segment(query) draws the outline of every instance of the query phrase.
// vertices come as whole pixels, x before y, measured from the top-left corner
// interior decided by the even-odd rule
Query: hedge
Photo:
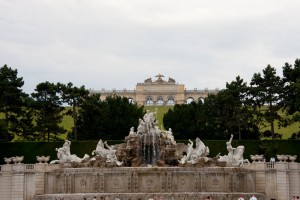
[[[20,156],[24,156],[24,160],[23,163],[30,164],[37,163],[36,156],[50,156],[50,160],[57,159],[55,148],[60,148],[63,144],[62,140],[61,142],[20,142],[0,143],[0,164],[4,164],[4,157]],[[248,140],[238,141],[234,140],[231,145],[235,147],[239,145],[244,145],[245,147],[244,158],[250,161],[250,155],[261,154],[265,155],[266,159],[268,160],[272,157],[276,157],[276,154],[297,155],[297,161],[300,162],[300,140],[268,140],[258,141]],[[91,156],[91,152],[96,149],[98,141],[84,141],[80,142],[72,142],[71,147],[71,154],[75,154],[80,157],[83,157],[85,153]],[[203,140],[204,144],[209,147],[210,151],[209,157],[215,157],[219,153],[223,155],[227,154],[226,145],[226,140]],[[122,143],[124,141],[118,140],[107,141],[109,145],[114,144]],[[187,140],[177,140],[177,142],[187,143]]]

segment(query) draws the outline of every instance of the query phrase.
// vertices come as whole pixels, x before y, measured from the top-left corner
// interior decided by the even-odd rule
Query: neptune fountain
[[[159,129],[156,113],[147,111],[143,118],[139,120],[139,124],[137,128],[131,127],[128,135],[121,144],[111,145],[100,139],[95,149],[91,153],[90,157],[87,153],[81,158],[71,153],[71,142],[66,140],[62,147],[56,149],[57,153],[57,159],[50,162],[55,168],[47,172],[45,177],[45,194],[35,195],[35,199],[41,200],[62,198],[67,199],[92,199],[95,195],[97,199],[105,196],[113,198],[118,196],[122,199],[147,199],[157,197],[174,200],[185,199],[204,199],[205,196],[211,196],[215,199],[226,200],[237,198],[241,194],[247,195],[254,194],[260,199],[265,199],[265,195],[255,192],[255,171],[239,167],[248,160],[243,158],[244,146],[239,146],[235,148],[231,147],[232,137],[226,144],[229,153],[223,156],[217,155],[213,157],[209,157],[209,147],[204,144],[199,138],[195,138],[195,143],[190,139],[188,144],[181,143],[177,143],[173,135],[171,128],[164,130]]]
[[[71,141],[66,140],[62,147],[56,149],[58,160],[51,161],[50,164],[59,163],[66,167],[69,166],[75,166],[74,163],[78,167],[91,167],[95,166],[110,167],[114,167],[118,166],[129,167],[174,166],[185,166],[201,164],[201,166],[233,166],[235,167],[242,166],[244,162],[250,163],[248,160],[243,158],[244,146],[239,146],[235,149],[231,145],[233,134],[227,144],[228,155],[221,156],[219,155],[213,158],[208,157],[209,153],[209,147],[204,144],[199,138],[195,138],[195,148],[192,140],[186,145],[182,143],[176,143],[170,127],[168,131],[160,130],[158,127],[158,122],[156,119],[156,112],[151,112],[147,111],[143,118],[139,120],[139,124],[135,133],[134,127],[130,127],[129,135],[125,139],[125,143],[114,145],[108,145],[106,141],[99,140],[95,150],[91,153],[93,157],[85,154],[83,158],[80,158],[74,154],[71,154],[70,149]]]

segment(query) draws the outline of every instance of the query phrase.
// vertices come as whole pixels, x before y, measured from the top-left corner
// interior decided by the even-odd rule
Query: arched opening
[[[175,101],[173,97],[169,97],[167,103],[167,105],[171,106],[175,105]]]
[[[135,103],[133,98],[130,98],[128,99],[129,103],[134,104]]]
[[[200,102],[204,103],[204,98],[203,97],[199,97],[198,100],[198,102],[202,101]]]
[[[162,106],[164,103],[163,99],[160,95],[157,99],[156,105],[158,106]]]
[[[186,104],[189,104],[195,100],[191,97],[189,97],[188,99],[187,97]]]
[[[146,106],[153,106],[154,105],[153,98],[150,96],[146,98]]]

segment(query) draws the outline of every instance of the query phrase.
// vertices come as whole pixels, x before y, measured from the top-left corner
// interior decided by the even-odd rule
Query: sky
[[[249,84],[254,73],[260,73],[269,64],[276,69],[278,75],[282,75],[282,67],[286,62],[293,64],[296,59],[300,57],[300,0],[185,0],[75,0],[0,0],[0,67],[6,64],[13,69],[18,69],[18,77],[23,77],[24,83],[23,90],[27,93],[32,93],[38,84],[46,81],[66,83],[71,82],[78,87],[83,85],[88,89],[99,90],[124,89],[133,90],[137,83],[143,83],[145,79],[150,78],[154,81],[157,74],[163,74],[166,80],[171,77],[181,84],[185,84],[185,89],[223,89],[239,75],[242,79]]]

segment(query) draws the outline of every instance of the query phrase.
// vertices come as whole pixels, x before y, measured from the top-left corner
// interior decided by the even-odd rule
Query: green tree
[[[98,94],[92,94],[84,99],[80,108],[78,117],[77,126],[78,133],[77,138],[79,140],[96,140],[101,138],[105,139],[104,128],[104,119],[108,118],[108,108],[104,105],[100,99],[100,95]]]
[[[288,115],[293,115],[293,120],[296,121],[300,121],[300,113],[299,115],[300,109],[300,59],[296,59],[294,65],[295,66],[290,65],[289,63],[285,63],[285,66],[283,66],[283,74],[284,88],[284,92],[282,96],[283,101],[283,105]]]
[[[108,108],[108,115],[109,113],[107,120],[105,124],[105,130],[108,137],[109,134],[110,139],[124,139],[128,134],[131,127],[133,127],[137,128],[139,122],[139,118],[143,118],[144,111],[143,106],[138,106],[137,104],[131,103],[130,103],[128,98],[115,95],[114,95],[107,97],[104,102]]]
[[[270,124],[270,130],[272,134],[272,138],[273,140],[275,135],[274,130],[274,120],[282,120],[282,117],[277,113],[282,107],[279,103],[281,99],[280,98],[283,91],[283,83],[280,77],[276,73],[276,69],[269,65],[263,70],[263,74],[259,73],[255,73],[252,78],[250,85],[251,85],[251,89],[250,94],[252,95],[252,99],[255,107],[262,108],[266,110],[260,109],[260,114],[261,116],[267,124]]]
[[[242,80],[238,75],[235,80],[230,83],[226,83],[226,89],[218,93],[219,98],[222,106],[222,112],[220,116],[224,122],[224,126],[223,128],[228,134],[227,138],[232,134],[237,134],[240,141],[243,135],[243,139],[257,139],[259,136],[259,132],[258,123],[255,119],[254,114],[255,114],[248,99],[248,88],[247,83]]]
[[[138,125],[139,118],[142,118],[144,112],[143,110],[143,106],[139,106],[136,104],[129,103],[129,99],[125,97],[116,96],[116,95],[107,97],[104,101],[100,101],[100,95],[89,95],[83,102],[79,111],[78,122],[78,140],[100,139],[98,138],[107,139],[125,139],[123,138],[129,134],[130,127],[137,127]]]
[[[178,139],[194,138],[195,136],[199,135],[199,132],[201,132],[198,128],[197,113],[199,104],[195,102],[191,102],[190,104],[183,104],[179,105],[179,104],[174,105],[173,109],[169,109],[167,113],[165,113],[163,119],[164,127],[168,128],[172,128],[172,131],[175,138]],[[202,103],[201,101],[200,104]]]
[[[23,78],[21,77],[17,77],[18,73],[17,69],[13,69],[9,67],[5,64],[4,66],[0,68],[0,112],[4,114],[5,128],[2,129],[7,132],[1,134],[5,136],[5,140],[10,141],[13,137],[12,133],[8,132],[10,131],[10,124],[11,124],[17,121],[17,119],[16,115],[21,112],[22,102],[22,98],[26,96],[26,94],[22,92],[21,88],[24,84]]]
[[[78,109],[81,105],[84,99],[88,96],[89,92],[90,91],[86,90],[84,86],[79,87],[73,86],[73,84],[69,82],[67,85],[61,84],[59,84],[60,87],[62,91],[62,98],[65,103],[72,107],[72,110],[68,110],[70,111],[65,114],[72,116],[74,124],[73,131],[75,141],[77,141],[77,121]]]
[[[62,122],[62,116],[61,112],[65,108],[61,107],[62,101],[60,98],[60,90],[58,85],[53,83],[48,82],[44,82],[37,85],[35,91],[37,92],[32,93],[32,97],[36,100],[35,106],[36,114],[35,118],[37,126],[37,131],[41,134],[44,141],[46,140],[46,133],[47,135],[47,141],[49,142],[53,133],[55,139],[57,139],[57,135],[67,131],[59,124]]]
[[[35,117],[34,117],[36,112],[35,107],[35,102],[33,98],[29,97],[28,97],[24,99],[24,105],[22,108],[22,112],[20,112],[17,116],[18,120],[17,121],[12,127],[13,130],[18,137],[18,140],[27,141],[37,141],[41,139],[41,135],[37,132],[37,125],[35,121]]]

